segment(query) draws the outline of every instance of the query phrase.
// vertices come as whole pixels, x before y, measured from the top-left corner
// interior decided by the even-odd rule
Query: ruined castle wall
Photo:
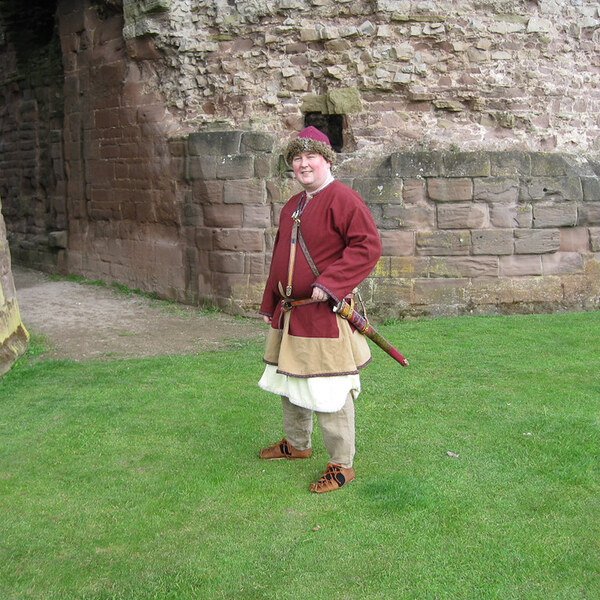
[[[61,62],[48,63],[36,80],[24,76],[13,43],[0,37],[3,142],[0,148],[0,191],[5,194],[5,216],[14,260],[45,269],[112,281],[187,302],[208,301],[235,313],[255,314],[268,269],[270,253],[282,204],[296,188],[280,158],[281,148],[310,118],[335,139],[340,153],[336,175],[363,195],[381,231],[384,255],[362,291],[381,317],[597,308],[598,304],[600,205],[598,54],[600,19],[597,2],[451,1],[243,0],[232,5],[224,0],[57,0],[55,45]]]
[[[380,262],[360,289],[372,315],[379,318],[596,309],[600,299],[600,165],[570,155],[523,152],[435,152],[399,152],[372,158],[346,156],[334,170],[336,177],[360,193],[379,227],[383,250]],[[191,184],[186,225],[200,289],[211,289],[214,302],[234,312],[251,313],[260,303],[271,250],[283,202],[298,189],[280,165],[274,136],[243,131],[192,133],[186,147],[186,175]]]
[[[590,0],[463,0],[335,0],[243,0],[233,3],[224,1],[126,0],[124,37],[151,36],[165,64],[160,85],[167,102],[192,129],[219,119],[231,125],[285,134],[299,129],[307,111],[344,115],[345,150],[376,151],[455,149],[484,150],[562,151],[572,153],[597,153],[600,149],[600,91],[598,87],[600,19],[598,3]]]

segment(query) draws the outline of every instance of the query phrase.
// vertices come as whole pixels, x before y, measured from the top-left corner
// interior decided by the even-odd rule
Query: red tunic
[[[378,231],[369,210],[359,195],[341,182],[335,180],[308,201],[300,217],[300,228],[308,250],[320,274],[318,278],[315,277],[298,243],[295,266],[292,284],[292,298],[297,299],[311,298],[313,285],[322,288],[336,302],[345,297],[370,274],[381,254],[381,245]],[[286,204],[281,212],[279,229],[276,236],[270,270],[260,309],[261,314],[272,316],[272,328],[280,328],[280,303],[282,299],[279,289],[279,283],[284,291],[287,283],[291,233],[293,224],[292,215],[297,208],[303,192],[292,197]],[[339,332],[336,317],[328,303],[315,303],[295,308],[290,312],[288,335],[306,338],[338,338]]]

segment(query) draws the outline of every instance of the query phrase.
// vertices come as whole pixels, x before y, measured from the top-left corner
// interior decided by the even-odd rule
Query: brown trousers
[[[342,410],[332,413],[316,412],[317,420],[322,433],[325,445],[330,457],[330,462],[338,464],[346,468],[352,467],[355,450],[355,427],[354,404],[350,393]],[[293,447],[299,450],[304,450],[311,447],[311,438],[313,427],[313,411],[293,404],[286,397],[282,395],[283,419],[283,427],[286,438]]]

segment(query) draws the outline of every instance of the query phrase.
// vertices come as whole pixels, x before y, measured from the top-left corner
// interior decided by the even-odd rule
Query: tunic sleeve
[[[345,243],[345,247],[340,257],[325,268],[313,284],[324,290],[336,301],[341,300],[365,279],[374,268],[381,255],[381,244],[378,231],[368,208],[358,194],[350,193],[343,201],[334,203],[330,208],[335,226]]]
[[[273,265],[272,263],[270,270],[259,311],[259,314],[265,315],[271,317],[274,315],[275,309],[280,299],[278,294],[276,292],[276,285],[274,282]],[[278,229],[274,242],[273,255],[275,255],[275,251],[279,243],[280,233]]]

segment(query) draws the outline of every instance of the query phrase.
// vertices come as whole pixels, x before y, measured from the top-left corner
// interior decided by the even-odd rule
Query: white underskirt
[[[324,377],[310,377],[306,378],[292,377],[277,372],[277,367],[273,365],[266,365],[264,372],[258,384],[261,389],[281,396],[285,396],[294,404],[301,407],[320,412],[336,412],[342,409],[350,392],[354,400],[358,398],[360,391],[360,378],[358,374]]]

